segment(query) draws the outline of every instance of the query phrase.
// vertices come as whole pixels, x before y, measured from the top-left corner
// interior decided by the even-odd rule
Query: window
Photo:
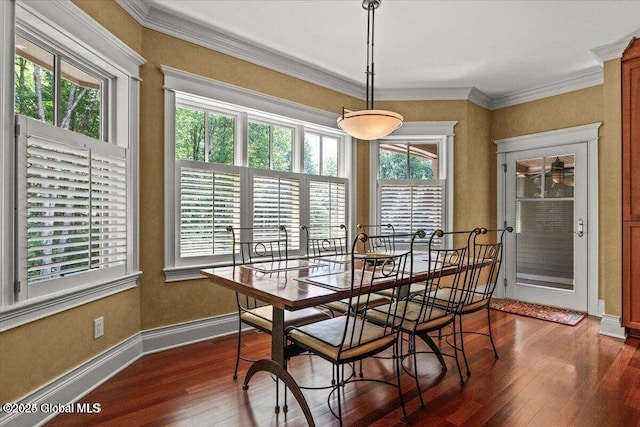
[[[249,108],[179,92],[172,92],[168,95],[171,100],[175,123],[175,138],[166,138],[175,169],[175,197],[170,192],[166,198],[173,201],[173,209],[169,217],[175,218],[180,227],[174,227],[168,219],[166,226],[168,235],[172,235],[175,243],[172,254],[168,255],[170,269],[165,269],[169,281],[199,276],[179,273],[173,274],[173,270],[187,270],[191,267],[230,262],[232,250],[228,226],[243,227],[276,227],[283,224],[287,229],[289,256],[305,256],[300,240],[300,226],[304,224],[319,225],[345,225],[348,218],[349,181],[346,177],[346,168],[339,163],[341,153],[345,152],[345,137],[338,131],[325,129],[320,126]],[[309,173],[306,148],[310,142],[318,147],[317,174]]]
[[[103,112],[107,110],[105,91],[107,84],[107,79],[91,66],[77,64],[54,49],[45,47],[43,42],[32,41],[25,37],[17,35],[15,49],[15,113],[29,117],[100,140],[107,140],[106,128],[103,124],[105,120]]]
[[[451,185],[446,185],[452,180],[445,160],[447,156],[447,141],[449,137],[415,136],[406,137],[400,136],[378,141],[371,158],[377,163],[375,186],[375,205],[371,206],[378,224],[393,224],[397,234],[404,234],[414,232],[420,229],[430,233],[437,229],[446,229],[451,222],[448,202]]]
[[[304,170],[307,174],[329,176],[338,176],[338,163],[339,159],[338,140],[336,137],[312,133],[305,133],[304,140]]]
[[[214,111],[201,110],[185,107],[177,107],[176,112],[176,159],[180,159],[225,164],[232,165],[234,158],[235,117]]]
[[[6,257],[0,260],[0,328],[7,329],[135,286],[139,275],[137,261],[137,166],[138,68],[145,60],[88,18],[72,3],[35,2],[27,7],[21,2],[15,2],[15,15],[2,14],[3,25],[15,32],[15,45],[2,44],[3,57],[13,57],[13,61],[0,63],[9,88],[5,93],[15,101],[16,129],[2,134],[0,151],[13,154],[3,157],[2,180],[12,184],[3,186],[0,202],[4,209],[10,206],[13,216],[0,215],[0,240]],[[2,116],[3,124],[11,118]]]
[[[293,129],[265,123],[253,122],[249,122],[248,129],[248,153],[249,167],[263,169],[269,169],[279,171],[292,171],[292,159]]]

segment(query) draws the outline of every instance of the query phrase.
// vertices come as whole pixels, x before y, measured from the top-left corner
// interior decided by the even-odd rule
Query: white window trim
[[[310,107],[173,68],[162,64],[161,69],[164,75],[165,103],[165,178],[164,182],[165,194],[164,200],[165,226],[164,240],[165,282],[173,282],[204,278],[200,273],[200,269],[230,264],[228,262],[182,265],[178,262],[176,247],[176,197],[177,193],[175,171],[175,124],[176,92],[180,92],[180,98],[193,96],[195,103],[201,99],[213,108],[224,108],[225,103],[233,107],[245,107],[251,111],[243,114],[242,126],[238,125],[236,137],[242,141],[242,150],[235,155],[237,164],[247,165],[247,129],[248,117],[275,123],[279,122],[287,127],[294,126],[294,138],[302,137],[303,128],[318,133],[335,136],[344,141],[344,150],[339,162],[339,171],[345,171],[342,177],[348,179],[347,200],[349,224],[345,224],[350,231],[356,228],[355,177],[357,175],[355,149],[355,141],[336,127],[338,114]],[[294,171],[302,172],[302,154],[295,150],[292,154],[292,167]],[[304,219],[301,215],[300,222]]]
[[[384,138],[383,141],[396,140],[406,142],[414,140],[438,140],[440,163],[445,168],[440,167],[438,179],[445,179],[445,215],[443,226],[445,231],[453,230],[454,174],[454,128],[458,121],[443,122],[412,122],[406,123],[392,134]],[[375,224],[380,216],[380,211],[377,201],[378,165],[379,161],[378,156],[380,142],[371,140],[370,149],[370,223]],[[445,244],[452,244],[446,240]]]
[[[0,332],[104,297],[136,286],[141,273],[138,269],[138,211],[139,175],[138,167],[139,107],[139,87],[138,68],[147,61],[122,42],[70,1],[46,2],[22,0],[3,2],[0,8],[0,20],[3,28],[0,67],[3,76],[1,98],[0,120],[2,124],[2,135],[0,141],[0,158],[3,167],[2,184],[3,196],[0,201],[0,239],[2,243],[0,250]],[[109,100],[112,122],[108,133],[122,146],[128,148],[128,166],[130,173],[128,192],[132,208],[128,218],[130,224],[128,261],[126,274],[118,278],[95,282],[53,295],[30,299],[14,303],[15,248],[15,231],[13,209],[15,202],[14,167],[14,75],[13,70],[14,40],[16,24],[43,39],[71,58],[79,58],[117,77],[118,81],[113,89],[115,96]]]

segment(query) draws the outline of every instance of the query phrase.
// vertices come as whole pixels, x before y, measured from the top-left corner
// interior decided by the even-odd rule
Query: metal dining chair
[[[357,224],[357,233],[363,233],[376,237],[368,240],[363,249],[364,252],[378,253],[391,252],[396,249],[396,232],[394,226],[389,223],[387,224]]]
[[[288,240],[286,226],[280,226],[275,228],[255,227],[228,227],[227,231],[232,234],[233,249],[233,262],[234,266],[256,263],[272,263],[275,269],[288,259]],[[272,319],[273,307],[255,298],[235,292],[238,314],[237,352],[233,377],[236,381],[240,360],[254,362],[254,360],[241,355],[242,329],[244,325],[252,327],[265,333],[272,334]],[[292,311],[285,311],[284,321],[285,327],[310,323],[325,319],[330,316],[324,311],[316,308],[307,308],[302,310]],[[277,271],[269,272],[262,269],[254,274],[282,274]],[[278,384],[276,380],[276,403],[278,400]],[[279,410],[278,403],[275,411]]]
[[[302,225],[300,230],[303,230],[306,241],[307,254],[307,258],[317,258],[343,256],[348,255],[347,228],[343,223],[337,226],[314,226]]]
[[[454,339],[453,350],[453,356],[443,352],[428,334],[450,325],[454,328],[454,338],[456,325],[455,318],[464,297],[464,290],[469,263],[472,256],[468,252],[468,248],[472,246],[476,235],[480,234],[480,228],[471,231],[447,232],[438,229],[430,236],[428,246],[428,254],[420,255],[427,257],[429,272],[420,292],[409,295],[403,299],[397,300],[389,305],[398,307],[397,311],[405,311],[405,315],[399,329],[408,339],[409,347],[407,353],[402,355],[403,359],[410,357],[413,361],[413,372],[406,371],[414,378],[422,408],[424,404],[420,386],[418,371],[417,354],[422,353],[416,349],[416,337],[425,342],[438,359],[445,372],[447,367],[443,356],[450,356],[455,359],[461,384],[464,384],[458,353],[459,349]],[[451,248],[443,248],[445,237],[458,234],[467,235],[467,242],[463,245]],[[371,318],[380,323],[387,322],[386,318],[387,306],[373,307]],[[449,294],[441,299],[435,299],[435,292],[446,284],[450,290]],[[416,259],[414,254],[414,264]]]
[[[401,306],[389,305],[384,313],[380,310],[375,313],[395,321],[382,324],[373,322],[368,318],[372,312],[368,307],[371,293],[383,283],[398,292],[402,289],[402,285],[407,283],[412,271],[412,247],[404,252],[397,252],[386,257],[370,257],[367,253],[359,254],[356,249],[357,244],[366,244],[368,240],[375,237],[360,233],[354,241],[351,250],[351,268],[346,274],[350,274],[350,294],[345,315],[301,326],[290,327],[287,331],[287,337],[298,348],[315,354],[330,362],[334,366],[333,374],[337,380],[329,395],[329,409],[342,425],[342,393],[340,388],[352,382],[372,380],[397,387],[402,408],[403,420],[407,417],[401,388],[399,358],[394,358],[396,382],[394,383],[380,379],[367,379],[354,377],[344,378],[344,365],[360,361],[392,347],[394,355],[398,354],[398,328],[404,317],[404,312]],[[333,394],[337,399],[337,413],[330,404]],[[355,307],[363,307],[359,312]]]
[[[495,360],[499,359],[492,332],[490,311],[491,299],[496,286],[502,262],[502,252],[505,233],[512,232],[514,228],[510,227],[488,230],[482,227],[481,234],[494,233],[499,233],[499,238],[492,242],[475,243],[474,252],[474,263],[470,265],[471,269],[467,276],[467,285],[462,303],[456,315],[459,325],[458,329],[460,336],[461,347],[464,358],[467,376],[472,376],[464,348],[464,334],[475,334],[489,337],[493,349]],[[486,310],[487,315],[488,333],[463,328],[463,316],[482,310]],[[436,292],[436,298],[446,292],[446,288]]]

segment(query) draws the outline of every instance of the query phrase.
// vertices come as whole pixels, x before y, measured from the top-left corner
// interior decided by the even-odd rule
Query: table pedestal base
[[[269,359],[263,359],[257,361],[252,364],[247,372],[242,386],[244,390],[248,389],[250,379],[258,372],[264,371],[273,374],[285,384],[291,392],[300,406],[306,418],[307,422],[310,427],[316,427],[309,407],[303,394],[294,379],[284,368],[274,361]]]

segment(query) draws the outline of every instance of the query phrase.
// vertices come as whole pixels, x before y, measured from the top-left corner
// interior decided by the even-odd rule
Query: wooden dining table
[[[316,306],[343,299],[349,298],[351,285],[351,263],[335,262],[322,258],[315,260],[293,260],[274,262],[266,262],[200,270],[202,274],[209,277],[210,281],[220,286],[272,305],[271,358],[258,360],[251,365],[244,378],[243,389],[248,389],[250,379],[258,372],[265,371],[275,375],[287,386],[301,407],[309,426],[315,426],[311,412],[305,398],[295,380],[286,370],[286,345],[284,316],[285,310],[293,311]],[[414,258],[411,278],[407,275],[406,284],[426,279],[429,272],[428,255],[416,256]],[[378,280],[372,285],[371,292],[379,292],[394,286],[394,281]],[[452,267],[443,273],[453,274],[456,269]],[[282,410],[287,411],[286,404]]]

